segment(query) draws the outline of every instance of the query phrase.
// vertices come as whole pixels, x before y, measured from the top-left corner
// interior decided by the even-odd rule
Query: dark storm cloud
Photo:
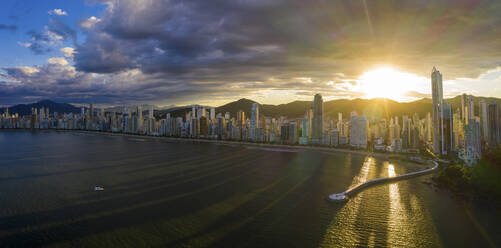
[[[428,77],[432,67],[436,65],[444,74],[445,80],[460,77],[475,77],[489,69],[501,67],[501,2],[492,0],[436,0],[368,1],[366,10],[362,0],[304,0],[214,0],[210,1],[162,0],[152,1],[130,0],[96,0],[92,2],[109,5],[103,14],[82,30],[86,37],[83,43],[75,45],[76,53],[74,57],[77,78],[60,79],[61,92],[77,97],[93,97],[103,102],[144,101],[161,101],[166,98],[173,103],[178,99],[221,98],[247,94],[264,89],[294,89],[301,95],[315,91],[334,96],[358,96],[358,92],[350,95],[349,89],[359,75],[377,65],[390,64],[399,69]],[[75,32],[56,19],[51,19],[45,32],[33,32],[32,37],[41,47],[47,47],[46,43],[54,42],[54,34],[61,39],[76,40]],[[411,96],[423,96],[418,92],[412,92]],[[304,82],[297,78],[308,78]]]
[[[426,76],[433,65],[438,65],[451,76],[473,76],[499,64],[498,56],[501,47],[499,26],[501,22],[499,15],[501,8],[498,1],[368,1],[368,16],[361,1],[215,1],[109,1],[110,8],[90,32],[87,41],[77,48],[79,54],[75,57],[77,68],[84,71],[109,73],[137,67],[147,73],[163,72],[177,74],[183,74],[204,69],[208,78],[218,77],[223,81],[228,73],[253,70],[258,73],[264,70],[267,77],[266,67],[273,66],[276,70],[299,74],[310,71],[313,76],[327,69],[351,75],[357,75],[375,63],[396,64],[403,68]]]

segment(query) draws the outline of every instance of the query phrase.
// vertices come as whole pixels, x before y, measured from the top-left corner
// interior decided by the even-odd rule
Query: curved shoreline
[[[435,166],[431,168],[420,171],[404,174],[393,177],[379,178],[373,179],[357,185],[353,187],[348,189],[342,193],[332,194],[327,197],[327,201],[337,202],[341,202],[348,201],[350,197],[355,195],[365,189],[375,185],[403,180],[424,175],[429,174],[435,171],[438,167],[438,163],[434,160],[430,160]]]
[[[354,150],[338,148],[317,146],[297,145],[272,144],[266,143],[257,143],[245,141],[219,140],[211,139],[189,138],[174,137],[141,135],[126,133],[119,133],[85,130],[52,129],[35,129],[34,131],[54,131],[58,132],[81,133],[87,133],[108,136],[119,136],[150,139],[159,140],[168,140],[186,142],[211,143],[226,145],[234,145],[249,146],[271,148],[284,148],[298,150],[298,151],[303,150],[343,153],[349,153],[376,157],[386,159],[395,154],[378,153],[360,150]],[[33,131],[28,129],[0,129],[0,130],[25,131]]]

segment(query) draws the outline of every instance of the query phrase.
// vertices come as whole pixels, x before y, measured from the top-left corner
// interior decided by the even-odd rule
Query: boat
[[[94,189],[94,191],[104,191],[104,187],[99,186],[95,186]]]

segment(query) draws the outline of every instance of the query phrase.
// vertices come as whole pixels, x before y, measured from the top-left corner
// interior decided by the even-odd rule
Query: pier
[[[392,177],[382,178],[378,178],[370,180],[352,187],[341,193],[333,194],[329,195],[327,199],[329,201],[337,202],[341,202],[348,201],[350,197],[355,195],[364,189],[378,184],[394,182],[397,181],[411,178],[424,175],[429,174],[433,172],[438,168],[438,164],[436,161],[430,160],[434,165],[434,167],[420,171],[404,174]]]

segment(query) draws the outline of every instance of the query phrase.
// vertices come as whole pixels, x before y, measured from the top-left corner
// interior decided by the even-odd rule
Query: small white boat
[[[94,189],[94,191],[104,191],[104,187],[99,186],[95,186]]]

